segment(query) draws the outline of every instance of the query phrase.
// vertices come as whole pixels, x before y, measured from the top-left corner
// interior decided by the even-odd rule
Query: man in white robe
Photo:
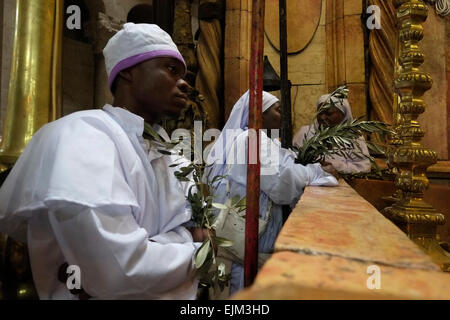
[[[157,153],[161,145],[143,140],[144,120],[151,124],[165,138],[163,130],[154,124],[163,116],[176,116],[186,104],[185,62],[169,35],[156,25],[127,23],[108,43],[104,51],[110,86],[115,98],[113,105],[107,105],[101,110],[91,110],[74,113],[44,126],[34,136],[17,162],[0,190],[0,231],[28,244],[34,282],[41,299],[78,299],[82,298],[107,299],[195,299],[198,285],[192,258],[206,235],[202,229],[191,232],[182,225],[191,219],[191,209],[185,198],[188,186],[179,182],[173,173],[176,168],[168,168],[177,159]],[[79,266],[82,291],[71,293],[66,283],[58,280],[58,273],[65,273],[65,265]]]

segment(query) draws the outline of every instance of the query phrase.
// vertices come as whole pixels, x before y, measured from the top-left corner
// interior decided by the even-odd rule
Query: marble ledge
[[[450,275],[439,271],[430,271],[392,267],[347,259],[338,257],[324,256],[314,256],[285,251],[274,254],[260,270],[252,286],[238,293],[231,298],[235,300],[369,300],[413,300],[450,299]],[[375,279],[375,272],[379,275],[378,283]],[[374,268],[379,268],[376,272]]]
[[[310,255],[317,255],[346,258],[357,261],[380,264],[395,267],[439,271],[439,267],[415,244],[399,229],[364,199],[343,180],[341,179],[338,187],[307,187],[298,203],[289,217],[275,243],[275,252],[288,251]]]

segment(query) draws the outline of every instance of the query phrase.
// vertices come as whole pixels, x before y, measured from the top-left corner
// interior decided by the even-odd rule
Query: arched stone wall
[[[355,116],[364,115],[366,111],[365,86],[365,74],[363,29],[360,19],[362,4],[362,0],[322,0],[319,24],[308,44],[299,54],[289,55],[288,64],[289,78],[293,84],[291,95],[294,133],[303,125],[308,124],[315,112],[315,104],[320,95],[324,94],[340,85],[347,84],[350,90],[349,99]],[[241,0],[227,0],[226,15],[225,42],[225,119],[239,96],[248,89],[249,82],[248,77],[250,50],[251,16],[251,1]],[[279,55],[266,38],[264,54],[268,55],[269,59],[275,70],[279,74]],[[292,37],[297,32],[302,32],[301,25],[295,30],[290,30],[288,36]],[[301,5],[301,0],[297,0],[296,5]],[[316,12],[317,7],[313,7],[311,12]],[[287,19],[296,19],[289,16],[288,10]]]
[[[315,113],[315,107],[318,97],[326,92],[326,35],[325,31],[326,5],[326,0],[319,1],[301,0],[298,2],[287,2],[287,24],[288,52],[292,52],[288,55],[288,78],[292,84],[291,91],[291,103],[293,130],[293,136],[301,126],[308,124],[312,119]],[[269,39],[269,33],[270,29],[275,29],[272,38],[279,32],[279,19],[278,17],[271,21],[267,18],[267,11],[266,14],[265,29],[266,27],[264,54],[268,56],[269,60],[276,72],[280,75],[280,55],[278,49],[278,45],[275,47],[270,43],[274,40]],[[302,21],[296,21],[296,16],[289,13],[294,10],[290,10],[289,5],[296,6],[298,10],[303,12],[304,16]],[[308,36],[301,39],[295,35],[301,33]],[[274,93],[279,96],[279,92]],[[269,25],[270,22],[275,25]],[[296,43],[297,47],[293,47]]]

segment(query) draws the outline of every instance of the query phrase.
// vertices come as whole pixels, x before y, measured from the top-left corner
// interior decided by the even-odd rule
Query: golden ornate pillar
[[[420,142],[424,134],[417,119],[426,109],[422,97],[425,91],[429,90],[433,84],[430,76],[419,69],[424,61],[424,54],[420,51],[419,44],[423,37],[423,30],[422,23],[426,20],[428,13],[428,6],[422,0],[392,0],[397,12],[399,46],[398,55],[399,71],[395,76],[395,90],[399,97],[397,115],[399,119],[396,130],[401,142],[391,155],[390,159],[397,171],[395,182],[396,187],[400,189],[399,198],[396,203],[384,210],[385,214],[392,220],[441,267],[445,271],[450,272],[450,255],[439,244],[438,236],[436,232],[437,226],[445,223],[445,217],[423,200],[424,192],[428,187],[429,182],[426,176],[426,169],[437,161],[437,155],[434,151],[424,148]]]
[[[63,0],[17,0],[16,17],[12,63],[7,109],[3,129],[3,138],[0,147],[0,172],[12,167],[36,131],[45,124],[58,118],[61,112],[61,67],[63,12]],[[0,234],[0,291],[0,298],[15,299],[33,299],[37,298],[33,284],[26,245]]]
[[[3,129],[3,137],[0,149],[0,162],[8,166],[12,166],[34,134],[41,126],[58,118],[61,111],[61,52],[63,8],[63,0],[19,0],[17,4],[15,31],[10,84],[6,114]]]

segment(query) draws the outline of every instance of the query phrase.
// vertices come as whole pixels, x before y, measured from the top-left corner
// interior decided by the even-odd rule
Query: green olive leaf
[[[199,249],[196,253],[194,259],[194,264],[197,269],[201,268],[205,261],[208,255],[210,248],[211,243],[209,239],[208,239],[206,240],[205,240]]]
[[[234,245],[235,244],[231,241],[227,239],[219,237],[214,237],[214,242],[218,245],[216,246],[223,247],[230,247]]]
[[[212,203],[212,206],[216,208],[221,210],[225,210],[228,209],[227,206],[223,205],[225,204],[216,203]]]

